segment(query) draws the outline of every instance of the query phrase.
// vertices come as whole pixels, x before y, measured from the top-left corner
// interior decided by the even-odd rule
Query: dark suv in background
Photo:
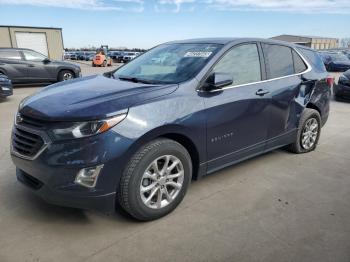
[[[13,84],[44,83],[62,81],[82,76],[80,67],[71,63],[60,61],[52,61],[45,56],[35,51],[29,49],[13,48],[0,48],[0,74],[5,74],[10,80],[11,78]]]
[[[45,200],[55,204],[111,212],[119,205],[137,219],[144,220],[156,219],[169,213],[182,201],[192,178],[198,179],[217,170],[280,147],[286,147],[293,153],[306,153],[316,149],[322,127],[328,120],[332,78],[328,74],[317,52],[311,49],[282,42],[260,39],[223,39],[219,38],[178,41],[159,45],[116,70],[101,76],[91,76],[52,85],[27,98],[20,104],[13,130],[11,150],[12,159],[17,168],[17,178]]]

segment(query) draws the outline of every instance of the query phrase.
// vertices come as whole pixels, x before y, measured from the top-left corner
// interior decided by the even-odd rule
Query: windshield
[[[218,44],[165,44],[157,47],[138,57],[119,69],[113,74],[114,78],[118,78],[122,80],[128,80],[138,82],[140,79],[140,82],[159,83],[179,83],[193,78],[204,66],[209,60],[223,45]]]

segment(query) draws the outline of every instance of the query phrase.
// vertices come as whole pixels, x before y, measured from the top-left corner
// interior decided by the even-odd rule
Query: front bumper
[[[334,84],[333,90],[335,95],[341,97],[349,97],[350,99],[350,86],[345,85],[337,83],[339,84],[335,85]]]
[[[5,97],[13,95],[13,89],[11,84],[7,84],[5,85],[0,83],[0,97]]]
[[[53,204],[61,206],[77,208],[81,209],[96,210],[105,213],[110,213],[114,211],[115,203],[115,192],[110,193],[103,195],[76,194],[73,194],[70,190],[66,191],[62,191],[53,189],[36,178],[26,173],[22,170],[16,167],[16,176],[18,181],[25,185],[29,188],[37,195],[47,202]]]
[[[126,152],[130,143],[111,130],[104,133],[87,138],[72,140],[64,142],[55,142],[49,141],[45,138],[44,150],[34,158],[27,159],[16,152],[13,146],[11,148],[11,154],[12,160],[16,167],[16,174],[18,181],[25,185],[32,191],[46,201],[57,205],[77,208],[95,210],[105,213],[111,213],[115,211],[115,202],[116,190],[119,186],[119,182],[124,166],[127,160]],[[75,183],[75,179],[79,171],[84,168],[97,166],[102,164],[104,165],[100,173],[95,187],[89,188]],[[20,126],[15,126],[18,128],[24,128]]]

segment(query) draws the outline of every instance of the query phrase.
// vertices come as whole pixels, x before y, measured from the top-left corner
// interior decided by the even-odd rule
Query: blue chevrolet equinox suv
[[[26,98],[20,103],[12,132],[11,153],[16,169],[17,179],[48,202],[59,205],[110,212],[122,208],[138,220],[150,220],[160,218],[175,209],[183,199],[192,179],[197,179],[220,169],[274,149],[284,147],[295,153],[305,153],[316,149],[322,127],[326,122],[329,114],[330,86],[333,79],[329,77],[319,55],[312,49],[283,42],[262,39],[216,38],[176,41],[159,45],[114,71],[99,75],[85,77],[51,85]]]

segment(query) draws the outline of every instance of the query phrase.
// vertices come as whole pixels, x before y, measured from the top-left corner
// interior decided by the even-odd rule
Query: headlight
[[[349,77],[348,79],[345,75],[341,75],[339,78],[338,83],[344,83],[344,84],[349,82]]]
[[[61,128],[57,128],[52,130],[52,134],[54,138],[59,140],[79,138],[86,137],[94,135],[105,132],[119,123],[126,117],[126,114],[122,114],[109,119],[93,121],[85,122],[75,122],[67,124],[68,127]]]

